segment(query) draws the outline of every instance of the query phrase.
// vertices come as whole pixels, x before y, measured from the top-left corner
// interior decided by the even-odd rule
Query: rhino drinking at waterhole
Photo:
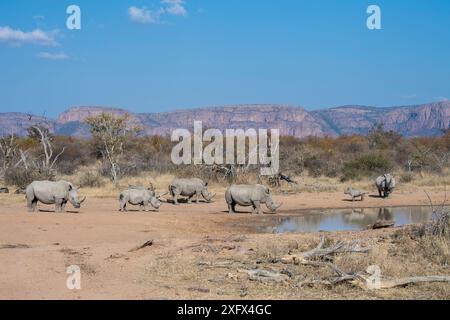
[[[156,195],[155,191],[151,188],[147,188],[139,186],[131,186],[125,190],[120,193],[120,209],[119,211],[123,212],[127,211],[126,207],[127,203],[134,205],[140,205],[140,211],[144,210],[148,212],[148,206],[149,204],[158,211],[161,205],[160,197],[163,195]]]
[[[174,205],[178,205],[178,197],[181,196],[188,197],[188,204],[192,203],[192,198],[196,195],[196,202],[198,205],[201,195],[208,203],[214,198],[215,194],[208,191],[208,183],[206,183],[202,180],[197,178],[193,178],[189,179],[176,179],[171,182],[169,186],[169,191],[173,198]]]
[[[377,188],[379,193],[379,196],[385,198],[389,197],[389,196],[393,191],[395,189],[396,183],[395,179],[392,175],[388,174],[384,174],[384,175],[378,177],[375,182]]]
[[[235,209],[236,204],[243,206],[252,206],[252,213],[262,214],[262,211],[260,205],[265,204],[270,211],[275,212],[281,205],[273,202],[271,194],[269,188],[262,185],[257,184],[255,185],[233,185],[228,188],[225,194],[225,199],[228,205],[229,213],[231,214],[236,212]]]
[[[69,202],[76,208],[80,208],[81,204],[85,201],[86,197],[85,197],[80,201],[78,198],[78,190],[72,183],[64,181],[33,181],[26,189],[26,196],[28,211],[32,212],[36,211],[38,202],[46,204],[55,204],[55,212],[64,212],[67,202]]]

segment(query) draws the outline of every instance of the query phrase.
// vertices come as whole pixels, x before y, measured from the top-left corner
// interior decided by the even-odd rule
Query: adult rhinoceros
[[[156,195],[155,191],[151,188],[146,188],[142,186],[129,186],[128,188],[120,193],[120,211],[125,212],[127,211],[126,207],[127,203],[134,205],[139,205],[141,211],[143,210],[148,211],[148,206],[149,204],[154,208],[158,210],[161,205],[160,197],[163,195]]]
[[[192,201],[192,197],[196,196],[196,202],[198,205],[200,196],[202,196],[209,203],[215,195],[207,190],[208,183],[206,183],[202,180],[197,178],[192,178],[190,179],[176,179],[171,182],[169,186],[169,191],[173,198],[174,204],[178,206],[178,197],[183,196],[188,197],[188,201],[189,205]]]
[[[39,201],[45,204],[55,204],[55,212],[64,212],[67,202],[69,202],[76,208],[80,208],[81,204],[85,201],[86,197],[85,197],[80,201],[78,198],[78,190],[72,183],[64,181],[33,181],[26,189],[26,196],[28,211],[32,212],[36,211],[38,201]]]
[[[243,206],[252,206],[252,213],[256,213],[261,214],[262,212],[260,205],[262,204],[266,204],[267,208],[274,212],[282,205],[273,202],[271,194],[269,188],[262,185],[256,184],[254,185],[233,185],[228,188],[225,194],[225,199],[228,205],[229,213],[231,214],[236,212],[235,209],[236,204]]]
[[[389,196],[393,191],[396,185],[396,183],[395,178],[391,175],[389,174],[385,174],[378,177],[375,182],[377,188],[379,193],[379,196],[385,198],[389,197]]]

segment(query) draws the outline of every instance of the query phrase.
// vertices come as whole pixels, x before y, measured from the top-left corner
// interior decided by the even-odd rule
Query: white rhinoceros
[[[379,196],[384,198],[388,198],[389,196],[394,190],[396,186],[396,182],[394,177],[390,174],[385,174],[378,177],[375,182],[377,188],[379,193]]]
[[[209,203],[215,195],[207,190],[208,183],[206,183],[202,180],[197,178],[192,178],[190,179],[176,179],[171,182],[169,186],[169,191],[173,198],[174,204],[178,206],[178,197],[183,196],[188,197],[188,201],[189,205],[192,201],[192,197],[196,196],[196,202],[198,205],[200,196],[202,196]]]
[[[262,204],[266,204],[267,208],[274,212],[282,205],[273,202],[271,194],[269,188],[262,185],[256,184],[254,185],[233,185],[229,187],[225,193],[225,199],[228,205],[229,213],[231,214],[236,212],[235,209],[236,204],[243,206],[252,206],[252,213],[256,213],[261,214],[262,212],[260,205]]]
[[[80,201],[78,198],[78,190],[72,183],[65,181],[33,181],[26,189],[26,196],[28,211],[32,212],[36,211],[38,202],[41,202],[45,204],[55,204],[55,212],[64,212],[67,202],[69,202],[76,208],[80,208],[81,204],[85,201],[86,197],[85,197]]]
[[[139,205],[141,211],[143,210],[148,211],[148,205],[150,205],[157,210],[160,208],[161,204],[160,197],[163,195],[156,195],[155,191],[151,188],[146,188],[142,186],[129,186],[129,188],[125,190],[120,193],[120,211],[125,212],[127,211],[126,207],[127,203],[134,205]]]

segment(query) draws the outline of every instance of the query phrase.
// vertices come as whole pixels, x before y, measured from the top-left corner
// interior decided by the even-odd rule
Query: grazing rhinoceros
[[[200,195],[209,203],[216,194],[209,192],[207,188],[208,184],[200,179],[196,178],[192,178],[190,179],[176,179],[171,182],[169,186],[169,191],[173,198],[174,204],[178,206],[178,197],[181,196],[188,197],[188,204],[192,203],[192,198],[196,195],[196,202],[198,205],[199,201]]]
[[[282,205],[273,202],[271,194],[269,188],[262,185],[257,184],[255,185],[233,185],[228,188],[225,194],[225,199],[228,205],[229,212],[230,214],[235,213],[235,208],[236,204],[243,206],[252,206],[252,213],[262,214],[262,211],[260,205],[262,204],[266,204],[267,208],[274,212]]]
[[[364,201],[364,198],[367,193],[367,192],[359,190],[356,190],[350,187],[344,191],[344,194],[350,195],[352,199],[352,201],[355,201],[356,198],[360,198],[361,201]]]
[[[126,207],[127,203],[134,205],[139,205],[141,211],[143,210],[148,211],[148,206],[149,204],[154,208],[158,210],[161,205],[160,197],[163,195],[156,195],[155,191],[151,188],[146,188],[142,186],[129,186],[128,188],[120,193],[120,209],[119,211],[123,212],[127,211]]]
[[[384,175],[378,177],[375,182],[377,188],[379,193],[379,196],[385,198],[389,197],[389,196],[393,191],[396,185],[395,179],[392,175],[388,174],[384,174]]]
[[[86,197],[85,197],[80,201],[78,198],[78,190],[72,183],[64,181],[59,181],[55,182],[51,181],[33,181],[26,189],[26,195],[28,211],[32,212],[36,211],[38,201],[39,201],[45,204],[55,204],[55,212],[64,212],[67,202],[69,202],[76,208],[80,208],[81,204],[85,201]]]

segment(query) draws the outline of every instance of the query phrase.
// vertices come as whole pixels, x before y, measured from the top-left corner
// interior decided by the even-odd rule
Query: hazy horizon
[[[380,108],[390,108],[411,107],[431,104],[446,103],[450,104],[450,100],[444,100],[440,101],[435,101],[413,104],[405,105],[375,106],[356,104],[347,104],[313,109],[306,106],[289,104],[269,103],[254,103],[244,104],[222,105],[215,105],[191,107],[177,108],[161,111],[138,111],[122,106],[110,106],[90,105],[70,106],[53,115],[46,114],[45,112],[41,114],[37,113],[11,110],[13,111],[4,111],[0,109],[0,114],[13,113],[30,114],[30,115],[46,117],[50,119],[57,118],[61,114],[75,108],[99,108],[123,110],[134,114],[157,113],[167,113],[191,110],[197,110],[213,108],[240,107],[265,106],[276,106],[298,108],[302,108],[309,112],[346,107],[357,107]]]

